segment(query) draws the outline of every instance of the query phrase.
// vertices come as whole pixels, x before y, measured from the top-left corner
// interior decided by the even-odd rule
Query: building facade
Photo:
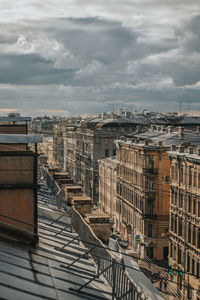
[[[192,147],[187,148],[187,149],[181,146],[177,150],[174,146],[172,151],[169,152],[171,167],[171,182],[170,186],[171,190],[170,205],[170,220],[169,243],[169,264],[174,275],[172,280],[175,280],[187,299],[200,300],[200,281],[199,277],[200,273],[200,150],[198,149],[194,152]]]
[[[122,135],[123,135],[125,131],[129,133],[135,129],[135,125],[129,119],[119,118],[112,116],[112,118],[81,121],[79,124],[69,124],[65,127],[65,131],[63,134],[64,167],[64,168],[75,181],[78,184],[82,185],[85,193],[93,199],[94,203],[97,203],[99,199],[99,171],[98,160],[117,155],[116,154],[116,147],[114,141]]]
[[[119,214],[117,214],[116,209],[116,191],[117,169],[117,162],[115,157],[111,158],[107,158],[102,160],[99,160],[99,200],[100,204],[101,212],[108,214],[109,216],[114,222],[116,225],[119,221]]]
[[[117,152],[117,159],[119,163],[117,170],[117,193],[116,202],[117,212],[120,216],[120,220],[117,226],[118,229],[136,250],[138,250],[141,257],[147,256],[155,260],[167,260],[168,256],[168,239],[164,233],[168,231],[169,213],[169,160],[166,152],[166,148],[161,145],[157,146],[153,144],[144,143],[140,143],[136,140],[121,140],[117,142],[118,147]]]

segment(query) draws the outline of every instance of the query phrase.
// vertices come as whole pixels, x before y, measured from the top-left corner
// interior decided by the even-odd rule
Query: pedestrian
[[[167,287],[167,283],[165,279],[164,284],[164,288],[166,292]]]
[[[160,289],[161,291],[162,289],[162,283],[163,281],[161,277],[159,285]]]

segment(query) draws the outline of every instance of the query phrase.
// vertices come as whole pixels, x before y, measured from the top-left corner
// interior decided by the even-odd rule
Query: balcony
[[[157,217],[155,214],[151,213],[145,213],[142,215],[144,219],[151,219],[155,220]]]
[[[155,190],[148,190],[146,193],[147,198],[151,199],[155,199]]]
[[[155,175],[156,175],[158,170],[156,169],[158,168],[147,167],[145,168],[143,168],[143,172],[148,174]]]

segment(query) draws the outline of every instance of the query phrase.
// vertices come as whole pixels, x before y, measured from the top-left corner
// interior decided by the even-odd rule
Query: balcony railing
[[[158,168],[147,167],[143,169],[143,172],[146,173],[154,175],[156,175],[158,170],[156,169]]]
[[[155,190],[147,190],[146,194],[147,198],[154,199],[155,197]]]
[[[154,221],[157,217],[155,214],[151,213],[144,213],[143,216],[143,218],[150,219],[154,219]]]

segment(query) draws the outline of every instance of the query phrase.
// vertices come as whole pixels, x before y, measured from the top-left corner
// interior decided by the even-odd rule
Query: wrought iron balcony
[[[158,168],[147,167],[145,168],[143,168],[143,172],[146,173],[153,175],[156,175],[158,170],[156,169]]]
[[[151,219],[155,220],[157,217],[155,214],[151,213],[145,213],[142,215],[144,219]]]

